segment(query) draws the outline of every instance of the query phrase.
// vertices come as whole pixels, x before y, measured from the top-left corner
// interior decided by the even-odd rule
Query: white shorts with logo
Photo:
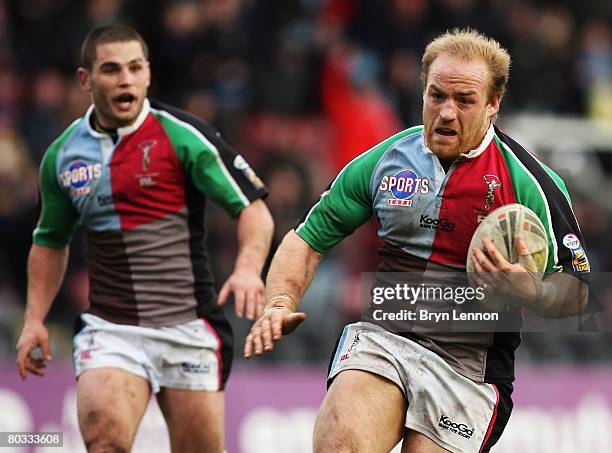
[[[456,453],[475,453],[489,450],[488,441],[496,418],[499,395],[497,388],[491,384],[475,382],[460,375],[436,354],[414,342],[369,323],[356,323],[345,326],[330,367],[329,382],[340,372],[346,370],[364,370],[384,377],[395,383],[403,391],[408,403],[405,426],[427,436],[444,448]]]
[[[204,318],[193,320],[179,325],[156,328],[115,324],[104,320],[91,314],[82,314],[84,328],[73,338],[73,360],[77,377],[87,370],[99,368],[118,368],[147,379],[150,383],[153,392],[157,393],[161,387],[195,390],[218,391],[223,387],[222,376],[221,342],[216,332]]]

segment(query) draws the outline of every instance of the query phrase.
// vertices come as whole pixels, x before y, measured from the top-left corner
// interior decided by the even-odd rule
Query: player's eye
[[[113,74],[118,72],[119,71],[119,67],[115,65],[103,65],[101,68],[101,72],[105,74]]]

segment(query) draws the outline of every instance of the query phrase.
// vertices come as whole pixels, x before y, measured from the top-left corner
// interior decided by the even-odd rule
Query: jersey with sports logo
[[[496,127],[491,125],[479,147],[459,157],[446,173],[435,155],[427,149],[421,126],[400,132],[352,160],[339,174],[297,227],[295,232],[316,251],[323,254],[375,214],[380,225],[378,234],[385,244],[379,252],[381,259],[379,270],[383,272],[418,272],[441,269],[464,271],[471,238],[479,223],[488,213],[505,204],[520,203],[532,209],[539,217],[546,229],[549,245],[547,272],[567,272],[582,279],[589,270],[589,264],[581,244],[583,240],[572,210],[569,196],[563,182],[556,174]],[[473,380],[495,383],[508,383],[514,380],[514,351],[520,342],[519,330],[522,319],[518,308],[505,314],[504,322],[518,327],[505,332],[463,333],[440,329],[423,329],[427,334],[401,333],[443,357],[459,373]]]
[[[89,312],[113,323],[146,326],[176,325],[206,315],[220,316],[205,246],[204,214],[206,198],[212,199],[234,217],[252,201],[267,194],[264,185],[242,157],[234,152],[211,126],[182,111],[146,100],[143,109],[133,125],[119,129],[116,144],[109,135],[97,132],[92,127],[93,105],[84,116],[76,120],[48,149],[41,164],[40,179],[42,210],[33,238],[34,244],[58,249],[68,244],[76,226],[81,225],[87,233],[90,281]]]

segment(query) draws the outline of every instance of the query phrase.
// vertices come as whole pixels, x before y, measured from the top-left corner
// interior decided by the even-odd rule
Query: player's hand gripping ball
[[[531,272],[537,274],[540,279],[546,269],[548,257],[548,237],[543,224],[536,214],[526,206],[516,203],[503,206],[490,213],[479,225],[472,237],[467,256],[466,270],[471,284],[476,287],[474,280],[475,267],[472,258],[474,247],[482,248],[486,256],[486,248],[482,242],[485,238],[490,240],[505,260],[512,264],[520,262],[526,264],[526,268]],[[498,312],[509,310],[515,306],[511,297],[487,291],[482,303],[493,311]],[[516,244],[516,237],[521,237],[528,250],[528,255],[519,256]]]

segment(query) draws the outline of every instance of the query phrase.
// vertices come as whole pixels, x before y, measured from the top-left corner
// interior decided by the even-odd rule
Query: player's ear
[[[89,92],[91,91],[91,86],[90,73],[87,69],[83,67],[79,67],[76,74],[78,80],[81,87],[84,91]]]
[[[151,75],[150,62],[147,60],[145,64],[145,66],[147,73],[147,88],[150,86],[151,82]]]
[[[491,118],[495,116],[498,112],[500,107],[501,97],[501,93],[496,93],[498,94],[493,95],[487,105],[487,115]]]

